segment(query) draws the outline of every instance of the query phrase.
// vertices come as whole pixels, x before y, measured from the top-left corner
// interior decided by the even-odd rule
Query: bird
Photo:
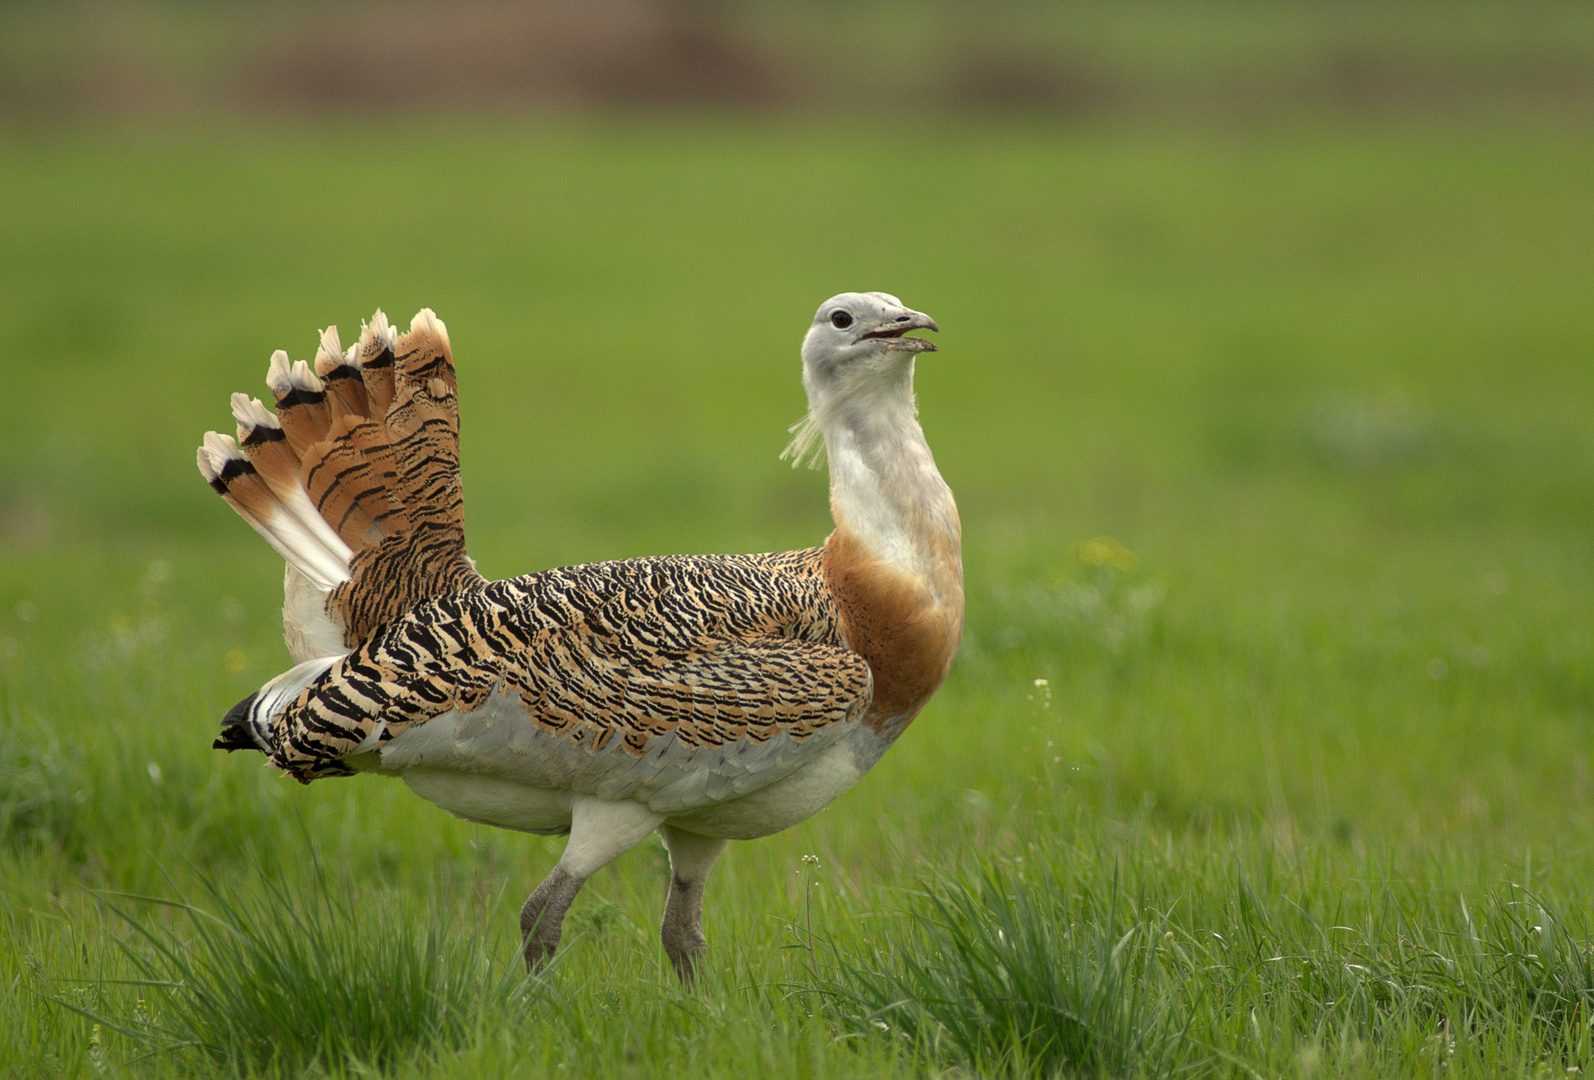
[[[692,984],[707,952],[701,913],[706,878],[729,842],[771,835],[807,819],[854,785],[901,735],[946,678],[961,641],[964,606],[960,516],[917,419],[914,361],[937,346],[910,331],[940,331],[934,319],[884,292],[845,292],[823,302],[801,342],[802,378],[809,407],[782,459],[828,465],[833,530],[819,547],[749,555],[672,555],[590,563],[489,582],[466,553],[460,468],[458,387],[447,326],[424,308],[401,335],[378,309],[346,351],[335,326],[322,331],[313,366],[275,351],[265,377],[275,408],[241,393],[230,399],[237,437],[206,432],[197,465],[210,486],[285,559],[283,634],[293,665],[226,712],[216,749],[263,751],[271,765],[301,782],[366,773],[400,777],[414,793],[464,820],[542,835],[569,835],[561,856],[519,913],[524,963],[535,972],[555,954],[567,910],[592,874],[657,832],[668,854],[670,872],[660,938],[678,978]]]

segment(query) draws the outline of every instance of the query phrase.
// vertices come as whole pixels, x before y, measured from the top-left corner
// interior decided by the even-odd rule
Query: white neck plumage
[[[940,474],[919,423],[912,389],[913,357],[904,355],[890,370],[859,372],[849,384],[811,394],[811,416],[824,441],[830,469],[832,512],[839,531],[847,534],[868,554],[920,582],[936,597],[955,588],[961,604],[960,524],[953,496]]]

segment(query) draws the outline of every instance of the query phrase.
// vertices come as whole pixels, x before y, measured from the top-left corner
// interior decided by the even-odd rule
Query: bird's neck
[[[909,365],[901,381],[852,391],[842,402],[813,402],[826,446],[831,479],[831,504],[837,528],[826,544],[825,571],[842,618],[842,631],[850,647],[867,657],[874,672],[876,685],[871,719],[892,738],[936,689],[949,667],[961,637],[963,598],[960,524],[953,496],[939,473],[916,416]]]
[[[941,476],[917,419],[910,381],[876,387],[850,394],[846,401],[817,411],[829,461],[831,506],[838,531],[847,535],[860,552],[910,577],[919,578],[930,592],[943,592],[948,583],[941,579],[951,571],[961,592],[960,525],[953,496]]]

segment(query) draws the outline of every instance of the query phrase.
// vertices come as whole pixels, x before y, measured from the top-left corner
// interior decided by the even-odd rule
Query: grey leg
[[[564,917],[580,888],[591,875],[638,843],[660,825],[662,818],[641,804],[629,801],[613,802],[582,796],[573,803],[570,839],[558,863],[528,899],[520,914],[520,925],[524,940],[524,954],[528,970],[537,971],[553,954],[560,939]]]
[[[725,839],[705,837],[664,824],[658,829],[670,856],[671,879],[661,932],[663,946],[681,980],[690,985],[707,950],[701,924],[701,908],[706,880],[713,865],[728,843]]]
[[[556,866],[523,905],[519,918],[520,928],[523,936],[525,961],[528,971],[538,971],[553,954],[561,937],[563,919],[585,880],[568,873],[560,864]]]

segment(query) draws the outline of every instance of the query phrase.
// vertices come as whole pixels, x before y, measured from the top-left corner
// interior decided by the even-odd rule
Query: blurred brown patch
[[[1303,74],[1297,92],[1307,100],[1317,99],[1358,110],[1381,111],[1415,106],[1474,105],[1492,101],[1527,98],[1564,104],[1586,103],[1594,99],[1594,74],[1570,56],[1547,53],[1503,60],[1482,59],[1466,64],[1381,51],[1362,43],[1342,42],[1327,48],[1321,72]]]
[[[17,499],[0,506],[0,549],[40,549],[49,545],[56,535],[56,524],[48,509],[40,503],[26,499]]]
[[[759,107],[776,99],[775,79],[765,58],[699,9],[634,0],[596,0],[580,3],[547,0],[531,3],[414,3],[380,9],[339,9],[318,22],[311,37],[288,34],[250,58],[233,88],[241,103],[319,109],[359,108],[398,109],[445,106],[541,103],[572,104],[716,104]]]
[[[1594,47],[1548,22],[1523,37],[1476,32],[1459,48],[1421,5],[1394,4],[1403,15],[1384,26],[1322,8],[1305,24],[1278,25],[1239,53],[1206,50],[1201,37],[1181,47],[1134,45],[1148,23],[1126,5],[1067,9],[1021,4],[904,6],[876,0],[847,5],[732,3],[728,0],[375,0],[197,5],[166,0],[0,1],[0,117],[43,119],[114,114],[603,108],[648,106],[746,110],[839,108],[1081,116],[1107,112],[1152,111],[1242,116],[1315,108],[1355,112],[1486,106],[1498,102],[1584,109],[1594,106]],[[1191,13],[1176,0],[1159,0],[1174,25]],[[1230,40],[1230,29],[1208,20],[1205,33],[1216,43]]]
[[[991,43],[960,51],[949,58],[943,99],[947,105],[979,111],[1019,112],[1042,110],[1050,113],[1077,114],[1101,111],[1122,102],[1125,96],[1121,82],[1075,58],[1036,49],[1001,43]]]

